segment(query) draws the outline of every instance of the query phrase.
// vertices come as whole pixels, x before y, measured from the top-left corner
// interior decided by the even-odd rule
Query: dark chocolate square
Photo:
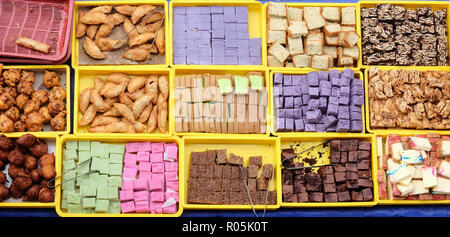
[[[358,149],[361,150],[370,151],[371,149],[371,143],[368,141],[361,141],[360,140]]]
[[[309,200],[312,202],[323,202],[323,196],[324,196],[322,192],[310,192],[309,195]]]
[[[362,192],[364,201],[371,201],[373,198],[372,189],[370,188],[366,188],[361,191]]]
[[[323,190],[325,193],[329,193],[336,192],[336,187],[335,183],[326,183],[328,184],[323,184]]]
[[[202,155],[203,152],[191,152],[191,162],[189,163],[194,164],[204,164],[204,162],[202,158],[203,158]]]
[[[272,177],[273,169],[273,165],[271,164],[264,164],[263,166],[263,170],[261,176],[266,178],[270,178]]]
[[[252,156],[254,157],[249,157],[249,165],[257,165],[259,167],[263,166],[262,165],[262,156]]]
[[[333,174],[333,167],[331,166],[323,166],[318,169],[318,173],[322,175],[325,174]]]
[[[366,160],[370,158],[370,152],[368,151],[359,150],[358,153],[358,160]]]
[[[337,194],[339,203],[340,202],[344,202],[351,201],[351,197],[349,192],[347,191],[342,191],[344,192],[338,192]]]
[[[248,179],[247,182],[248,187],[249,191],[257,191],[256,180],[257,179]]]
[[[331,149],[335,151],[339,151],[341,150],[340,145],[341,140],[332,140],[331,143]]]
[[[206,150],[208,151],[204,151],[206,152],[205,161],[207,165],[212,165],[216,163],[216,158],[217,154],[216,150]]]
[[[338,198],[337,193],[326,193],[324,194],[325,202],[338,202]]]
[[[358,170],[357,163],[346,163],[345,166],[346,166],[346,170],[350,172],[358,172]]]
[[[282,185],[282,192],[283,196],[285,196],[290,195],[294,193],[294,189],[293,185]]]
[[[235,155],[236,154],[231,153],[228,160],[229,164],[233,165],[242,166],[243,164],[243,157]]]
[[[348,162],[357,162],[358,158],[358,151],[349,151],[348,154]]]
[[[340,163],[346,163],[348,159],[348,152],[340,152],[341,156],[340,157]]]
[[[321,192],[322,190],[322,183],[306,183],[306,191]]]
[[[342,192],[348,190],[347,184],[345,181],[344,183],[336,184],[336,191],[338,192]]]
[[[347,180],[346,182],[348,189],[357,189],[359,188],[357,180]]]
[[[358,177],[357,172],[353,172],[347,171],[346,174],[347,180],[354,181],[354,180],[358,180]]]
[[[306,189],[306,185],[303,183],[297,182],[293,184],[293,192],[296,193],[306,192],[307,191]]]
[[[359,191],[353,191],[351,192],[352,200],[353,201],[362,201],[364,200],[363,197],[362,193]]]
[[[248,178],[255,179],[257,178],[258,170],[259,167],[256,165],[248,165]],[[292,174],[291,174],[290,178],[291,176],[291,180],[292,178]]]
[[[322,181],[321,176],[320,178],[320,174],[312,172],[310,172],[305,175],[305,179],[307,183],[321,183]]]
[[[297,201],[297,195],[295,194],[288,194],[290,195],[283,196],[283,202],[294,203],[298,202]]]
[[[354,151],[358,150],[359,142],[357,139],[352,139],[350,140],[349,151]]]
[[[216,151],[217,157],[217,159],[216,160],[218,164],[226,164],[228,162],[227,159],[226,149],[221,149]]]
[[[322,177],[323,183],[326,184],[335,183],[334,173],[330,173],[328,174],[324,174]]]
[[[309,202],[309,196],[307,192],[304,192],[302,193],[295,194],[297,195],[297,202]]]
[[[193,190],[197,190],[203,188],[200,185],[198,178],[190,178],[189,181],[188,188]]]
[[[358,171],[358,178],[369,179],[370,177],[370,171],[359,171],[358,169],[357,173]]]
[[[215,179],[219,179],[223,178],[223,166],[219,165],[214,165],[214,167],[213,165],[214,169],[213,178]]]
[[[357,164],[358,170],[369,170],[370,168],[370,161],[368,160],[358,160]]]
[[[346,173],[344,172],[336,172],[334,173],[335,179],[335,181],[338,182],[342,182],[346,181]]]
[[[341,140],[340,145],[340,151],[349,151],[350,149],[350,140]]]
[[[291,170],[283,169],[282,172],[282,183],[285,184],[292,184],[293,182],[293,172],[292,174]],[[249,169],[249,178],[250,176],[250,167]]]
[[[305,175],[303,174],[299,175],[294,175],[293,178],[293,182],[299,182],[304,183],[306,182],[305,177]]]
[[[345,172],[347,170],[345,164],[338,164],[333,166],[334,172]]]
[[[245,178],[246,180],[248,177],[248,168],[246,167],[241,167],[239,168],[239,172],[238,179],[240,179],[241,180]]]
[[[366,187],[371,188],[373,187],[373,183],[372,180],[368,179],[363,179],[359,178],[358,181],[358,186],[362,187]]]
[[[330,154],[330,163],[332,164],[336,164],[340,163],[341,155],[340,157],[340,152],[338,151],[334,151],[332,150]]]

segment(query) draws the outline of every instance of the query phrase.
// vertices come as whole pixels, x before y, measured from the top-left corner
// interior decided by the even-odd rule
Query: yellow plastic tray
[[[184,209],[190,209],[199,210],[203,209],[214,210],[252,210],[252,205],[220,205],[198,204],[191,204],[187,203],[188,182],[190,162],[190,154],[194,151],[204,151],[208,149],[227,149],[227,154],[234,153],[244,157],[244,166],[247,166],[249,156],[263,156],[263,163],[272,163],[274,166],[274,175],[269,184],[269,190],[275,190],[277,194],[277,205],[267,205],[267,210],[273,210],[279,208],[281,200],[281,173],[279,167],[279,163],[281,155],[279,139],[274,137],[258,137],[247,135],[238,136],[240,137],[225,135],[219,136],[186,136],[182,138],[184,145],[184,156],[185,160],[184,165],[184,174],[185,176],[183,180],[184,192]],[[254,205],[255,210],[264,210],[265,205]]]
[[[217,66],[233,68],[234,69],[242,69],[250,67],[254,68],[257,67],[263,67],[267,65],[266,52],[267,51],[265,35],[265,24],[263,20],[264,13],[263,10],[263,5],[259,1],[249,0],[218,0],[214,1],[202,0],[171,0],[169,4],[170,8],[170,15],[169,19],[170,23],[170,41],[169,39],[170,48],[173,49],[173,7],[181,6],[181,7],[204,6],[248,6],[248,18],[249,27],[248,29],[250,38],[261,38],[262,47],[261,56],[262,63],[259,65],[217,65]],[[170,66],[176,68],[190,68],[194,69],[206,67],[213,67],[216,65],[175,65],[173,61],[173,50],[171,50],[170,55]]]
[[[263,72],[264,76],[266,88],[269,84],[269,71],[258,67],[254,68],[251,66],[245,66],[237,68],[231,68],[227,66],[204,66],[201,68],[198,67],[194,68],[185,68],[177,67],[171,71],[171,89],[169,106],[170,106],[169,114],[171,113],[170,111],[174,111],[174,94],[172,93],[175,89],[174,79],[176,81],[176,76],[188,74],[200,74],[207,73],[219,75],[227,74],[238,75],[245,75],[249,72]],[[196,135],[207,136],[211,135],[215,136],[220,135],[224,135],[224,133],[209,133],[187,132],[175,132],[175,122],[174,118],[170,118],[169,123],[169,130],[174,132],[177,136]],[[268,99],[266,113],[267,128],[265,134],[251,134],[252,136],[261,135],[267,136],[270,135],[270,122],[271,118],[270,113],[270,87],[267,92]],[[240,135],[238,134],[225,134],[228,135]]]
[[[173,88],[170,70],[168,67],[153,67],[149,68],[137,67],[128,67],[124,66],[118,67],[102,66],[102,67],[79,69],[75,69],[75,78],[74,101],[74,129],[73,131],[75,135],[89,134],[94,135],[97,133],[89,133],[87,129],[89,125],[82,127],[78,126],[78,122],[82,115],[79,111],[79,93],[84,89],[89,87],[93,87],[93,78],[96,76],[104,78],[110,74],[115,72],[119,72],[127,74],[130,76],[143,75],[149,75],[153,74],[160,75],[167,75],[169,79],[170,87]],[[108,136],[127,135],[135,137],[142,137],[158,135],[163,136],[167,136],[173,134],[173,132],[170,128],[169,124],[173,120],[171,111],[170,100],[169,100],[168,123],[168,133],[164,134],[159,132],[158,128],[152,133],[103,133],[99,136],[103,137]],[[171,89],[169,97],[171,96],[172,92]]]
[[[78,11],[79,7],[93,6],[112,5],[136,5],[149,4],[156,5],[164,7],[164,25],[166,26],[165,33],[165,64],[154,64],[150,65],[146,64],[128,65],[132,67],[136,66],[141,67],[154,67],[169,66],[169,58],[172,53],[171,48],[169,44],[169,30],[168,14],[169,14],[167,1],[161,0],[156,0],[148,1],[144,0],[122,1],[114,0],[116,1],[74,1],[74,6],[72,38],[72,55],[71,64],[74,69],[81,68],[90,68],[98,66],[107,66],[105,65],[79,65],[79,48],[82,47],[82,42],[80,42],[78,38],[75,37],[76,33],[76,27],[78,20]],[[109,65],[112,66],[118,66],[122,64],[116,65]],[[115,27],[122,27],[122,25],[119,25]]]
[[[92,214],[76,213],[68,213],[61,209],[62,194],[60,182],[62,178],[56,179],[55,183],[57,192],[58,195],[55,195],[56,204],[55,206],[57,214],[62,217],[178,217],[183,213],[184,194],[184,176],[184,144],[181,139],[175,136],[159,137],[161,136],[151,136],[135,138],[120,136],[100,137],[96,137],[85,135],[81,135],[77,136],[73,135],[64,135],[59,139],[57,147],[59,151],[57,155],[58,166],[56,166],[58,174],[62,173],[63,167],[63,152],[66,140],[85,140],[96,141],[119,144],[123,144],[129,142],[140,142],[144,141],[155,142],[175,142],[178,146],[178,163],[179,171],[178,169],[179,183],[179,196],[178,211],[173,214],[160,214],[138,213],[110,214],[106,214],[96,213]]]
[[[14,69],[20,69],[30,71],[43,73],[45,70],[49,70],[56,71],[65,78],[64,82],[66,90],[66,113],[67,111],[66,118],[66,127],[65,131],[52,131],[50,125],[51,124],[45,125],[49,127],[49,131],[35,132],[20,132],[6,133],[9,134],[14,134],[21,135],[29,133],[38,136],[39,134],[43,136],[49,136],[55,137],[59,135],[68,134],[71,129],[71,92],[70,84],[71,80],[70,78],[71,74],[70,71],[70,67],[66,65],[31,65],[9,66],[4,65],[3,70]],[[34,84],[35,90],[42,85],[42,81],[38,81],[36,80]]]
[[[377,199],[378,197],[378,204],[383,205],[435,205],[450,204],[450,200],[394,200],[380,199],[379,194],[379,190],[377,190],[378,192]],[[381,136],[383,140],[382,145],[383,154],[385,153],[385,149],[384,145],[387,135],[392,135],[409,136],[422,134],[433,133],[438,133],[442,135],[450,135],[450,131],[442,131],[438,132],[432,131],[424,131],[426,132],[415,130],[417,131],[413,131],[409,130],[411,131],[394,131],[390,133],[382,134],[375,134],[375,139],[376,141],[376,137]],[[377,148],[375,151],[375,154],[378,154],[377,149],[379,148],[378,147],[375,141],[375,145]],[[381,167],[381,165],[378,165],[378,157],[377,160],[373,163],[377,163],[377,167]],[[378,174],[378,168],[377,170],[377,176]],[[376,181],[377,185],[378,187],[378,181],[377,183]]]
[[[276,136],[281,135],[294,135],[299,134],[297,135],[304,134],[325,134],[323,133],[329,134],[346,135],[351,136],[357,134],[361,134],[365,132],[365,124],[364,105],[361,106],[363,131],[356,133],[348,132],[349,133],[332,132],[276,132],[275,123],[273,103],[273,77],[275,73],[278,73],[294,75],[306,75],[309,71],[304,70],[300,71],[300,70],[293,71],[287,69],[289,68],[285,68],[281,70],[270,70],[270,83],[269,87],[270,93],[269,92],[270,108],[270,116],[271,114],[270,120],[272,121],[270,125],[271,133]],[[352,69],[355,73],[355,77],[360,79],[364,81],[362,72],[356,69]],[[340,72],[344,70],[343,68],[338,68]]]
[[[360,11],[359,7],[357,3],[331,3],[323,2],[307,3],[285,2],[286,6],[291,7],[296,7],[300,8],[305,7],[355,7],[356,15],[355,13],[356,19],[356,33],[361,36],[361,27],[361,23],[359,15]],[[269,67],[270,70],[300,70],[317,71],[322,69],[316,69],[309,67],[295,68],[297,67]],[[362,60],[361,53],[359,59],[355,67],[334,67],[328,69],[344,69],[349,68],[355,70],[355,71],[361,69]],[[268,26],[267,13],[268,1],[264,5],[264,15],[263,19],[267,28]],[[360,37],[357,44],[361,51],[361,38]],[[267,39],[267,29],[264,29],[264,39]],[[268,51],[266,47],[264,58],[267,60]],[[269,63],[266,61],[266,66]],[[267,46],[267,42],[266,43]]]
[[[0,208],[54,208],[56,205],[57,196],[61,195],[59,194],[60,190],[55,189],[54,199],[52,202],[44,203],[36,201],[32,202],[24,202],[20,199],[15,200],[11,198],[7,201],[0,202]],[[54,153],[55,159],[56,177],[60,173],[58,168],[61,164],[61,160],[57,158],[59,157],[60,151],[58,144],[61,137],[52,134],[46,133],[35,133],[34,135],[38,138],[46,141],[49,147],[48,153]],[[12,138],[18,138],[23,135],[18,133],[14,133],[12,134],[6,134],[7,137]],[[9,167],[9,163],[3,172],[7,174],[7,167]]]
[[[383,134],[397,134],[413,132],[420,133],[441,133],[447,130],[437,130],[433,129],[427,130],[421,129],[423,130],[415,129],[372,129],[370,125],[370,115],[369,111],[370,107],[369,100],[369,81],[368,72],[369,68],[367,68],[364,70],[365,102],[365,122],[368,133]],[[391,66],[380,66],[382,67],[374,66],[369,66],[372,67],[377,67],[381,70],[385,71],[386,70],[397,70],[402,69],[413,70],[426,71],[430,70],[431,71],[450,71],[450,67],[443,67],[445,66],[437,67],[413,67]]]
[[[309,133],[307,134],[295,135],[289,134],[280,136],[281,149],[289,148],[292,143],[299,141],[307,145],[300,145],[298,152],[308,148],[313,145],[316,145],[326,140],[335,139],[356,139],[370,141],[372,146],[371,156],[372,156],[371,168],[372,180],[374,185],[373,190],[373,200],[364,202],[337,202],[333,203],[319,202],[291,203],[285,202],[281,202],[281,207],[291,208],[310,207],[322,207],[326,208],[331,207],[369,207],[373,206],[377,204],[379,195],[378,190],[378,185],[376,173],[377,168],[376,155],[376,141],[374,135],[366,134],[353,134],[349,135],[341,134],[333,134],[321,133],[313,134]],[[329,164],[329,159],[318,163],[317,165],[325,164]],[[320,147],[314,150],[316,151],[320,151]],[[306,156],[300,156],[300,158],[304,158]],[[329,152],[327,152],[327,156],[329,156]],[[280,166],[280,173],[282,169]],[[281,150],[279,151],[281,154]]]
[[[450,44],[449,36],[450,24],[449,26],[450,20],[450,15],[448,14],[450,10],[450,4],[446,1],[390,1],[386,2],[380,1],[372,1],[362,0],[357,2],[358,8],[356,17],[359,24],[359,31],[360,37],[362,31],[361,18],[361,14],[360,9],[366,7],[374,7],[378,4],[389,3],[392,5],[402,6],[408,9],[416,9],[422,7],[430,7],[434,10],[441,9],[447,9],[447,43],[448,53],[450,56],[450,51],[449,42]],[[381,68],[386,67],[390,66],[376,65],[366,65],[362,63],[362,47],[360,47],[360,63],[361,68],[366,68],[370,66],[376,66]],[[436,67],[440,66],[414,66],[399,66],[404,68],[407,67],[423,68]]]

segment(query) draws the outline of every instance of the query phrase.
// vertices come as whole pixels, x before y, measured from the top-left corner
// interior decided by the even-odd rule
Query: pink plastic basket
[[[40,62],[58,62],[62,60],[67,56],[70,38],[71,26],[73,15],[73,0],[0,0],[0,57],[21,59],[20,62],[25,62],[23,59],[34,59]],[[48,54],[42,53],[16,44],[15,41],[18,36],[24,36],[52,46]]]

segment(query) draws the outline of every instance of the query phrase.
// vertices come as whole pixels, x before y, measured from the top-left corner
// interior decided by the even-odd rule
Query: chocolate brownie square
[[[362,187],[366,187],[371,188],[373,187],[373,183],[372,180],[368,179],[362,179],[360,178],[356,181],[358,181],[358,186]]]
[[[251,191],[250,194],[250,196],[254,205],[260,205],[262,202],[262,198],[261,193],[263,192],[257,191]]]
[[[345,182],[346,180],[346,173],[344,172],[336,172],[334,173],[335,179],[335,181],[338,182]]]
[[[357,172],[354,172],[348,171],[347,170],[346,175],[347,180],[352,181],[358,180],[358,177]]]
[[[239,166],[239,165],[242,166],[243,164],[243,157],[235,155],[236,154],[231,153],[229,157],[229,161],[228,159],[229,164]]]
[[[298,202],[297,197],[297,195],[295,194],[290,194],[286,196],[283,196],[283,202],[294,203]]]
[[[330,162],[332,164],[336,164],[340,163],[341,156],[339,151],[334,151],[332,150],[330,154],[330,158],[329,156]]]
[[[239,167],[239,172],[238,179],[242,180],[243,179],[247,179],[248,177],[248,168],[246,167],[242,167],[242,171]]]
[[[347,191],[342,191],[344,192],[338,192],[337,194],[339,203],[340,202],[344,202],[351,201],[351,197],[349,192]]]
[[[230,192],[229,199],[229,204],[239,204],[241,200],[240,199],[239,192],[235,191],[231,191],[233,192]]]
[[[343,183],[336,183],[336,191],[338,192],[342,192],[348,190],[347,183],[345,182]]]
[[[204,152],[206,153],[206,157],[205,155],[205,161],[207,165],[211,165],[216,163],[216,154],[217,156],[216,150],[208,150]]]
[[[327,174],[333,174],[333,167],[331,166],[323,166],[318,169],[318,173],[322,175]]]
[[[322,190],[322,183],[306,183],[306,191],[310,191],[321,192]]]
[[[358,160],[357,164],[358,170],[369,170],[370,168],[370,164],[369,160]]]
[[[340,152],[340,163],[346,163],[348,159],[348,152]]]
[[[290,195],[294,193],[294,190],[293,185],[282,185],[282,193],[285,197],[285,195]]]
[[[339,151],[341,150],[340,145],[341,140],[332,140],[331,143],[331,149],[335,151]]]
[[[297,202],[301,202],[299,203],[305,202],[309,202],[309,196],[307,192],[305,192],[296,194],[297,196]]]
[[[345,164],[338,164],[333,166],[334,172],[343,172],[347,171]]]
[[[309,195],[309,200],[312,202],[323,202],[323,196],[324,196],[322,192],[310,192]]]
[[[205,190],[211,191],[215,191],[216,188],[215,185],[216,184],[213,179],[206,179]]]
[[[358,169],[357,173],[358,171],[358,178],[366,179],[370,178],[370,171],[359,171]]]
[[[336,187],[335,183],[326,183],[328,184],[323,184],[323,190],[325,193],[329,193],[336,192]]]
[[[239,179],[240,173],[241,172],[239,166],[231,166],[231,179]]]
[[[358,163],[346,163],[345,166],[347,171],[350,172],[356,172],[358,171],[357,164]]]
[[[196,190],[188,189],[188,193],[187,202],[190,203],[199,203],[199,194],[198,190]]]
[[[198,167],[196,164],[193,164],[191,163],[189,171],[189,177],[190,179],[195,178],[197,178],[199,176]]]
[[[205,164],[203,158],[203,152],[191,152],[191,162],[189,163],[194,164]]]
[[[248,179],[247,182],[248,187],[249,191],[257,191],[256,179]]]
[[[231,191],[237,192],[242,191],[243,181],[238,179],[232,179],[231,182]]]
[[[263,166],[262,165],[262,156],[251,156],[253,157],[249,157],[249,165],[257,165],[259,167]]]
[[[203,188],[200,185],[198,178],[191,178],[190,180],[189,178],[188,188],[193,190],[197,190]]]
[[[324,194],[325,202],[338,202],[338,197],[336,193],[326,193]]]
[[[225,149],[219,149],[221,150],[216,150],[217,157],[216,162],[217,160],[217,164],[227,164],[228,160],[227,162],[227,153],[226,155],[227,150]]]
[[[213,178],[215,179],[219,179],[223,178],[223,166],[219,165],[214,165],[213,168],[214,166]]]
[[[291,170],[283,169],[282,172],[282,183],[285,184],[292,184],[293,182],[293,172],[292,174]],[[250,164],[249,166],[249,178],[250,176]]]
[[[373,198],[372,189],[370,188],[366,188],[361,191],[362,192],[364,201],[371,201]]]
[[[335,183],[334,173],[330,173],[328,174],[324,174],[322,177],[323,183],[326,184]]]
[[[213,191],[222,191],[222,179],[213,179]]]
[[[293,172],[296,175],[304,175],[305,171],[305,169],[294,169]],[[304,164],[302,163],[295,163],[294,167],[298,168],[303,167],[304,167]]]
[[[370,158],[370,153],[369,151],[365,151],[362,150],[358,151],[358,160],[366,160]]]
[[[268,180],[265,178],[261,176],[262,177],[257,178],[257,189],[261,191],[263,191],[267,190],[268,186]]]
[[[350,142],[349,147],[349,151],[354,151],[358,150],[359,142],[357,139],[351,139]]]
[[[270,205],[275,205],[277,201],[277,195],[276,191],[268,191],[267,196],[267,204]]]
[[[306,192],[307,191],[306,189],[306,185],[303,183],[297,182],[293,184],[293,192],[296,193]]]
[[[343,151],[350,151],[350,140],[341,140],[340,145],[340,149],[341,153]]]
[[[358,151],[349,151],[348,154],[348,162],[357,162],[358,158]]]
[[[322,181],[320,174],[312,172],[310,172],[305,175],[305,179],[307,183],[321,183]]]
[[[206,165],[200,164],[198,164],[197,167],[198,172],[197,175],[198,173],[197,177],[201,178],[205,178],[207,174],[206,173]]]
[[[204,173],[205,171],[204,177],[210,179],[212,179],[214,176],[214,166],[210,164],[208,165],[206,165],[205,168]]]
[[[261,176],[269,179],[272,177],[273,169],[273,165],[271,164],[264,164],[263,166],[263,170]]]
[[[299,175],[294,175],[293,178],[293,182],[299,182],[304,183],[306,182],[305,177],[305,175],[303,174]]]
[[[361,192],[359,191],[352,191],[351,194],[352,200],[355,201],[363,201],[363,196]]]
[[[231,191],[231,180],[229,179],[222,179],[221,189],[224,191]]]
[[[223,170],[222,171],[223,175],[223,179],[231,179],[232,175],[232,166],[226,165],[227,166],[223,166]]]
[[[371,143],[368,141],[359,141],[359,144],[358,149],[361,150],[370,151],[371,149]]]
[[[348,189],[357,189],[359,188],[357,180],[347,180],[346,183]]]
[[[257,178],[258,170],[259,167],[256,165],[248,165],[248,177],[251,179],[255,179]],[[290,177],[292,180],[292,174],[291,172]]]

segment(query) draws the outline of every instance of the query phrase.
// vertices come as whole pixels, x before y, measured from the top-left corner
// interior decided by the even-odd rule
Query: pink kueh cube
[[[121,203],[121,207],[122,213],[130,213],[135,211],[135,205],[133,201],[127,201],[129,202],[125,202]]]
[[[132,168],[124,167],[122,174],[122,179],[135,179],[137,175],[138,169],[136,168]]]
[[[165,201],[166,201],[170,198],[174,198],[176,202],[179,202],[179,193],[177,192],[165,192]]]
[[[140,145],[140,149],[138,150],[145,152],[150,152],[151,150],[151,142],[141,142]]]
[[[179,189],[179,185],[178,181],[170,181],[166,183],[166,188],[167,192],[169,190],[177,192]]]
[[[146,190],[142,191],[135,191],[133,195],[134,195],[134,201],[148,201],[149,199],[149,192]]]
[[[137,156],[135,154],[129,153],[125,153],[124,160],[125,167],[132,167],[136,166]]]
[[[138,170],[141,172],[142,171],[150,172],[152,167],[152,164],[150,162],[146,161],[140,161],[138,166]]]
[[[122,179],[122,183],[121,190],[133,190],[133,185],[134,179]]]
[[[149,213],[150,211],[150,206],[148,201],[139,201],[135,202],[135,208],[137,213]]]
[[[151,202],[162,202],[160,203],[164,202],[164,192],[158,192],[154,191],[150,193],[150,198]]]
[[[164,143],[160,142],[161,143],[151,143],[151,149],[152,153],[164,152]]]
[[[125,201],[129,201],[134,199],[134,195],[132,194],[134,194],[133,190],[121,190],[120,193],[120,201],[124,202]]]
[[[151,163],[151,169],[152,173],[164,173],[164,163]]]
[[[178,170],[178,163],[176,162],[165,161],[164,163],[165,167],[165,172],[175,172],[173,171],[177,172]]]
[[[172,160],[176,161],[178,156],[178,147],[176,146],[167,146],[166,152],[165,153],[167,158]]]
[[[125,144],[126,152],[136,152],[138,151],[140,146],[139,142],[131,142],[133,143],[127,143],[126,146]]]
[[[162,152],[154,153],[152,152],[150,155],[150,161],[153,163],[159,163],[163,162],[163,154]]]
[[[146,179],[138,178],[140,179],[135,179],[133,183],[133,190],[137,191],[142,190],[148,190],[148,181]]]
[[[145,161],[149,162],[150,161],[149,158],[150,153],[149,152],[145,152],[139,151],[141,152],[137,152],[137,161],[142,162],[140,161]]]
[[[146,171],[139,171],[139,177],[140,179],[144,179],[148,181],[149,180],[151,179],[151,174],[153,173]]]
[[[149,182],[150,191],[163,191],[164,189],[164,174],[156,174],[152,173],[151,179]]]
[[[161,214],[162,212],[162,203],[154,202],[153,202],[150,204],[151,214]]]
[[[177,206],[178,205],[175,204],[165,207],[162,208],[162,213],[167,214],[173,214],[177,212]]]

